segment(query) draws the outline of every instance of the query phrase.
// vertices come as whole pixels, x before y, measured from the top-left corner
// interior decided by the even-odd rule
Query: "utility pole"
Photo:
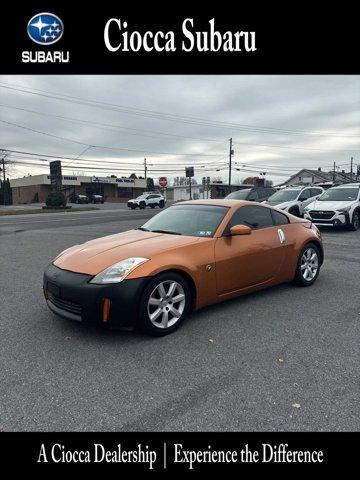
[[[234,153],[232,146],[232,138],[230,138],[229,141],[230,142],[229,149],[229,193],[231,193],[231,179],[232,161],[232,156]]]
[[[5,169],[5,159],[7,155],[4,150],[2,153],[2,163],[3,179],[3,183],[2,187],[3,193],[3,205],[6,206],[5,189],[6,174]]]
[[[145,179],[147,179],[147,169],[146,158],[144,158],[144,171]]]
[[[351,166],[350,170],[351,176],[351,182],[353,179],[353,157],[351,157]]]
[[[336,170],[336,164],[334,161],[333,172],[333,182],[335,182]]]

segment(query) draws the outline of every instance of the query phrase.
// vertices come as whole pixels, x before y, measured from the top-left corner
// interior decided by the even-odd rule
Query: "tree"
[[[65,207],[67,203],[67,199],[65,195],[61,192],[57,191],[56,192],[52,192],[47,196],[46,201],[46,206],[49,207]]]
[[[248,177],[244,179],[243,183],[245,184],[256,185],[258,183],[259,179],[259,177]]]
[[[14,164],[15,162],[11,159],[10,154],[11,153],[5,150],[0,150],[0,166],[1,180],[6,181],[7,176],[11,175],[14,169]]]

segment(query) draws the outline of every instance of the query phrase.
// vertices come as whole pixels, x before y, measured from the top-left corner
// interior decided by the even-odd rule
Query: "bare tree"
[[[1,180],[4,181],[14,172],[15,166],[14,168],[15,163],[13,159],[12,160],[10,154],[11,153],[6,150],[0,150],[0,164]]]

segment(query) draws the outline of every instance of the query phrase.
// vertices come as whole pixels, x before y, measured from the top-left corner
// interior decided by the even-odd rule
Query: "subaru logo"
[[[40,13],[32,17],[28,23],[27,27],[27,31],[29,36],[32,40],[38,44],[43,45],[50,45],[56,43],[62,37],[64,28],[63,23],[59,17],[53,14],[49,13]]]

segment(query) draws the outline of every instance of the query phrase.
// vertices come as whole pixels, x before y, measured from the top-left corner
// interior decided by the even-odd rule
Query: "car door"
[[[148,205],[152,205],[152,204],[156,203],[156,195],[149,195],[147,199],[147,203]]]
[[[224,230],[223,236],[217,239],[215,245],[216,279],[217,291],[220,295],[271,281],[277,274],[284,260],[286,239],[283,230],[275,225],[271,211],[268,207],[257,205],[245,205],[238,208]],[[230,236],[230,228],[237,224],[248,225],[251,229],[251,234],[247,235]]]

